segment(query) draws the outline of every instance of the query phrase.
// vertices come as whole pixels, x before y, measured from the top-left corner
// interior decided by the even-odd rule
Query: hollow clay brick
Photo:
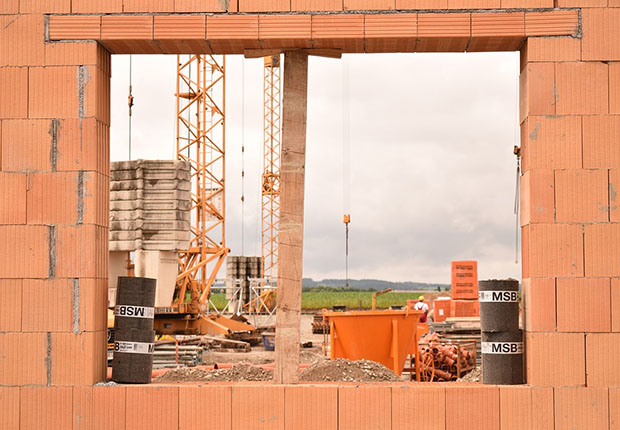
[[[263,384],[262,385],[240,386],[236,386],[232,387],[232,403],[239,412],[233,413],[232,420],[232,430],[240,430],[252,428],[259,429],[284,429],[285,421],[284,386],[278,386]]]
[[[620,356],[620,333],[586,333],[586,355],[587,387],[611,387],[620,385],[620,360],[614,359]]]
[[[338,427],[338,386],[319,386],[297,385],[297,386],[285,386],[285,428],[317,428],[328,430],[336,430]]]
[[[611,277],[620,276],[620,224],[591,224],[585,226],[585,239],[584,243],[585,257],[585,275],[588,277]]]
[[[291,10],[291,0],[239,0],[238,6],[239,8],[239,12],[286,12]]]
[[[54,428],[63,429],[67,429],[72,428],[72,399],[73,391],[72,387],[21,387],[20,416],[20,430],[35,430],[48,427],[52,424]]]
[[[420,416],[424,416],[424,428],[427,430],[445,430],[446,426],[446,391],[444,386],[429,386],[425,387],[404,385],[406,386],[394,386],[392,389],[392,429],[397,430],[405,430],[411,428],[411,423],[416,422]]]
[[[553,222],[554,218],[554,174],[552,170],[530,170],[521,175],[521,225],[525,225],[530,223]]]
[[[529,63],[521,73],[520,78],[520,103],[521,121],[531,115],[555,115],[556,111],[555,78],[555,63]]]
[[[528,385],[543,386],[584,386],[586,381],[585,368],[585,335],[581,333],[531,333],[526,333],[526,381]]]
[[[472,387],[474,386],[464,387],[448,386],[446,389],[446,430],[457,430],[467,428],[472,428],[483,430],[500,430],[500,394],[498,386]]]
[[[609,332],[611,328],[610,282],[609,278],[557,278],[557,324],[559,332]]]
[[[527,248],[528,253],[523,256],[528,259],[529,268],[531,277],[580,277],[584,275],[583,237],[583,229],[581,225],[571,224],[530,224]],[[523,241],[527,240],[524,236]]]
[[[556,204],[555,213],[557,222],[581,222],[585,223],[609,221],[609,212],[608,171],[604,169],[581,169],[577,170],[555,170],[555,200]]]
[[[500,386],[500,421],[502,430],[521,430],[525,429],[538,430],[553,428],[554,424],[554,409],[553,388],[544,388],[524,386]]]
[[[391,388],[384,386],[343,386],[339,388],[339,423],[338,428],[341,430],[352,430],[362,428],[391,428]]]
[[[26,224],[26,191],[27,175],[19,173],[0,172],[0,195],[4,197],[0,201],[0,224]]]
[[[581,13],[582,15],[582,30],[583,28],[582,55],[584,61],[616,61],[620,60],[620,8],[584,8]]]
[[[578,388],[563,387],[554,389],[555,399],[555,430],[569,430],[582,428],[603,429],[609,428],[608,395],[607,389],[591,388]]]
[[[577,116],[550,117],[546,116],[529,116],[523,124],[521,137],[522,141],[522,168],[524,172],[533,169],[574,169],[582,167],[582,129],[581,118]]]
[[[2,279],[0,282],[0,332],[21,332],[22,301],[22,279]]]
[[[195,404],[210,404],[209,424],[214,428],[223,429],[227,430],[231,428],[231,422],[233,413],[232,409],[232,390],[230,386],[216,386],[212,385],[202,386],[192,386],[180,385],[179,390],[179,430],[191,430],[195,429],[196,423],[202,419],[203,413],[200,409],[195,407]]]
[[[555,97],[557,105],[557,115],[576,114],[607,114],[609,108],[608,103],[609,99],[608,92],[608,65],[603,63],[587,62],[569,62],[556,64],[556,90]]]
[[[524,308],[525,330],[533,332],[547,332],[556,330],[556,282],[554,278],[524,278],[522,281]]]
[[[179,420],[179,409],[178,405],[179,399],[179,387],[170,386],[168,387],[147,386],[128,386],[126,393],[126,429],[141,428],[164,429],[177,429]]]

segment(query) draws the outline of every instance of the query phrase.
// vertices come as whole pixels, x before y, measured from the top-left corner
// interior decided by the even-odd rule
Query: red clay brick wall
[[[521,106],[522,134],[523,269],[527,339],[527,381],[534,385],[603,387],[620,385],[620,362],[615,359],[620,351],[620,335],[617,320],[620,310],[617,278],[620,274],[620,227],[618,223],[617,170],[620,165],[620,117],[616,108],[620,95],[616,70],[620,60],[620,8],[581,8],[582,38],[530,38],[522,50],[522,101]],[[607,6],[607,2],[562,1],[560,7]]]
[[[110,55],[95,42],[45,44],[46,19],[42,12],[69,12],[71,1],[45,1],[25,0],[18,3],[22,14],[16,15],[18,2],[4,1],[0,7],[0,161],[0,346],[0,385],[62,386],[91,384],[100,381],[105,374],[108,196]]]
[[[236,14],[184,15],[52,15],[49,20],[49,36],[51,40],[74,40],[91,39],[98,40],[112,53],[192,53],[196,51],[220,54],[239,54],[249,50],[295,48],[336,49],[346,52],[395,52],[488,51],[517,50],[528,36],[577,36],[579,32],[579,11],[575,9],[548,11],[525,11],[493,12],[485,11],[446,13],[405,11],[389,14],[374,11],[334,14]]]
[[[10,429],[40,429],[54,422],[53,428],[74,429],[134,429],[191,430],[208,418],[208,428],[227,430],[262,429],[271,430],[318,428],[329,430],[410,429],[422,419],[424,428],[430,430],[460,430],[464,429],[497,430],[529,430],[616,429],[620,414],[620,388],[602,388],[505,386],[501,387],[460,384],[411,385],[407,384],[354,386],[316,385],[281,386],[268,384],[237,384],[198,386],[148,386],[0,387],[0,427]],[[209,405],[208,417],[200,405]]]
[[[0,428],[38,428],[52,421],[59,428],[139,428],[192,428],[196,412],[193,402],[219,405],[210,409],[209,420],[219,428],[407,428],[422,415],[432,429],[482,428],[523,429],[619,428],[620,408],[620,229],[617,191],[620,185],[620,0],[614,0],[74,0],[2,0],[0,8]],[[91,387],[104,377],[108,199],[110,53],[241,53],[248,49],[331,48],[352,52],[515,50],[522,46],[521,106],[523,166],[522,189],[523,273],[528,383],[536,387],[307,387],[260,386],[162,387]],[[252,407],[258,399],[263,403],[258,411]]]

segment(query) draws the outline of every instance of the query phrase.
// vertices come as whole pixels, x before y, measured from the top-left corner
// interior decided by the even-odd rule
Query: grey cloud
[[[348,56],[350,95],[350,181],[351,241],[350,276],[357,278],[448,282],[451,259],[478,259],[481,277],[519,277],[520,266],[514,264],[514,217],[512,213],[516,164],[511,152],[516,130],[515,103],[519,66],[518,54],[498,54],[425,54]],[[313,57],[310,62],[304,261],[304,276],[317,278],[344,277],[344,213],[342,142],[342,68],[340,61]],[[134,120],[135,157],[166,158],[173,154],[174,122],[175,58],[135,57],[134,68],[150,71],[150,76],[133,81],[137,101]],[[259,196],[262,148],[262,61],[245,60],[245,163],[246,167],[245,254],[260,253]],[[234,255],[240,253],[241,237],[241,84],[241,58],[228,57],[227,200],[227,243]],[[112,155],[116,160],[125,157],[126,133],[126,59],[114,57]]]

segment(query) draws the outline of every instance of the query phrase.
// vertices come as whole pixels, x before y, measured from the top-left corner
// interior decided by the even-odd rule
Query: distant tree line
[[[418,291],[422,290],[439,291],[446,291],[450,289],[450,284],[425,283],[421,282],[395,282],[372,279],[365,279],[357,280],[353,279],[348,281],[349,288],[345,288],[346,281],[343,279],[324,279],[319,281],[315,281],[310,278],[304,278],[302,284],[304,288],[323,287],[344,288],[336,291],[356,291],[371,290],[375,291],[390,288],[394,290],[411,290]]]

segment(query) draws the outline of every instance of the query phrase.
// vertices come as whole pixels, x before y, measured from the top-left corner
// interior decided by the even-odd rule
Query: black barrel
[[[114,314],[115,318],[115,331],[122,330],[135,329],[149,331],[153,330],[154,309],[156,290],[156,279],[137,277],[119,277],[118,282]]]
[[[151,382],[153,361],[154,339],[155,335],[154,331],[150,331],[133,329],[115,331],[114,350],[112,365],[112,380],[122,383],[142,383],[146,384]]]
[[[519,283],[517,280],[509,279],[507,280],[489,280],[479,281],[478,286],[478,291],[480,310],[480,317],[481,331],[486,332],[513,332],[519,330],[519,299],[518,295]]]
[[[115,311],[114,350],[112,365],[112,379],[117,382],[128,383],[150,383],[151,379],[153,360],[154,336],[153,326],[156,289],[156,279],[133,277],[119,277],[118,282]]]
[[[523,349],[524,345],[522,332],[520,331],[494,333],[486,332],[482,332],[482,381],[485,384],[502,385],[514,385],[523,384],[524,369],[523,362]]]

